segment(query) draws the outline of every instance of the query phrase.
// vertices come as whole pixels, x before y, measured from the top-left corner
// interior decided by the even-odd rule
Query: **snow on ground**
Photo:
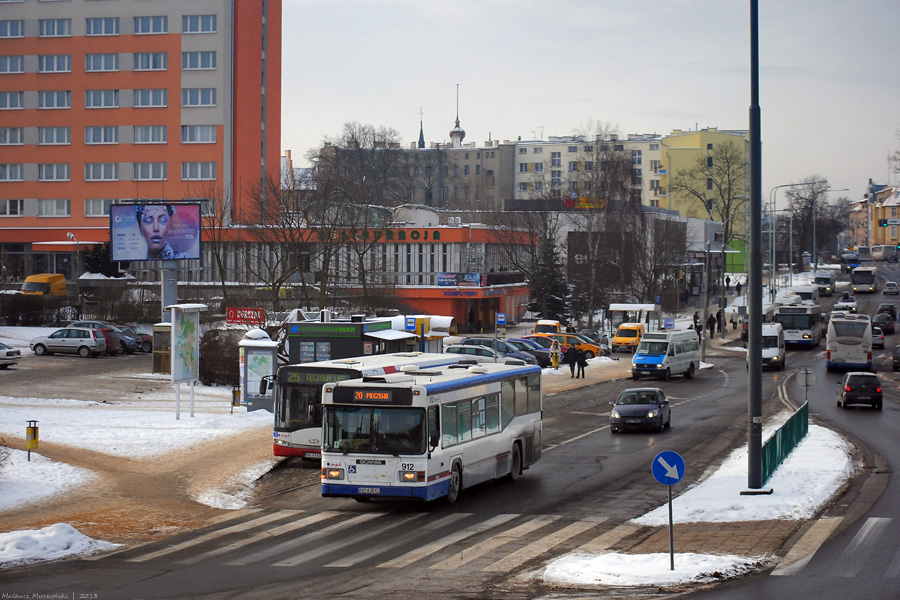
[[[139,402],[97,403],[72,400],[21,399],[0,397],[4,418],[0,425],[0,434],[24,436],[25,420],[39,419],[40,439],[126,456],[142,457],[167,453],[214,436],[271,423],[271,413],[237,408],[230,414],[230,389],[199,386],[196,391],[196,417],[187,416],[188,394],[182,392],[182,419],[174,419],[174,393],[147,395]],[[676,522],[739,521],[810,518],[852,473],[849,444],[834,432],[811,424],[808,435],[767,483],[775,491],[770,495],[740,495],[746,483],[746,448],[739,448],[718,468],[689,490],[673,490],[677,496],[672,503]],[[569,585],[668,585],[737,575],[755,568],[764,557],[721,556],[679,553],[674,556],[675,570],[670,570],[669,556],[607,553],[599,555],[572,554],[553,561],[542,574],[546,581]],[[24,462],[24,453],[10,451],[10,459],[0,472],[0,512],[21,506],[30,501],[63,493],[73,485],[83,485],[92,476],[89,472],[47,459],[32,451],[32,462]],[[58,524],[36,531],[19,531],[0,534],[0,568],[24,563],[52,560],[109,549],[113,545],[87,538],[67,524]],[[242,508],[242,492],[232,496],[213,490],[196,499],[220,508]],[[644,526],[668,524],[667,503],[633,521]],[[249,467],[242,475],[247,486],[269,467],[266,462]],[[14,328],[0,328],[0,340],[31,339]],[[603,356],[589,361],[594,367],[614,362]],[[786,418],[782,414],[766,427],[770,431]],[[555,375],[554,369],[545,369],[544,374]]]

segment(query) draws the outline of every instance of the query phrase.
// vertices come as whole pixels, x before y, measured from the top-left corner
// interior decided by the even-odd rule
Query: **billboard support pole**
[[[161,293],[162,307],[167,307],[178,303],[177,282],[177,262],[174,260],[163,261],[160,269]],[[162,313],[162,322],[172,322],[170,313],[163,308]]]

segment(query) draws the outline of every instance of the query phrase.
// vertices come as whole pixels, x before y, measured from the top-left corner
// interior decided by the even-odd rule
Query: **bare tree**
[[[900,150],[896,150],[891,154],[889,156],[889,161],[893,168],[895,173],[900,173]],[[895,136],[900,141],[900,130],[895,131]]]
[[[746,192],[748,175],[746,154],[743,145],[733,141],[716,144],[712,151],[706,154],[698,154],[695,164],[691,168],[677,171],[670,179],[669,192],[672,197],[685,201],[689,207],[686,216],[708,218],[722,222],[724,226],[724,244],[730,244],[733,239],[744,239],[745,217],[748,196]]]
[[[829,185],[823,176],[811,175],[805,178],[801,186],[791,187],[786,191],[793,228],[793,246],[798,253],[803,251],[816,252],[832,247],[837,255],[840,251],[836,243],[837,235],[846,229],[849,223],[848,200],[840,197],[835,203],[830,202],[828,196]],[[795,257],[791,257],[792,264]]]
[[[215,265],[224,301],[228,303],[228,287],[226,283],[228,279],[226,264],[227,256],[232,253],[228,238],[232,223],[231,217],[232,205],[232,196],[219,182],[211,181],[196,186],[192,186],[190,190],[190,197],[194,200],[201,202],[201,215],[204,243],[209,250]]]

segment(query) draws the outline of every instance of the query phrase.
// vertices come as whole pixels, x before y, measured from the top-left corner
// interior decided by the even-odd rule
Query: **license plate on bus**
[[[359,489],[359,493],[370,494],[380,494],[380,488],[374,487],[360,487]]]
[[[307,452],[305,455],[306,458],[321,458],[321,453],[319,452]]]

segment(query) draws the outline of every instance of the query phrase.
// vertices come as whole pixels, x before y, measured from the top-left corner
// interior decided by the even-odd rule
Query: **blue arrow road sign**
[[[663,451],[656,456],[653,461],[651,467],[652,472],[656,480],[663,485],[672,485],[679,482],[684,475],[685,469],[685,464],[683,458],[677,453],[673,451]]]

